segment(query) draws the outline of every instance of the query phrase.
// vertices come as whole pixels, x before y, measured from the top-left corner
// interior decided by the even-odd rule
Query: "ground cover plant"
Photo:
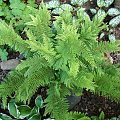
[[[39,9],[32,8],[33,14],[28,15],[32,20],[26,20],[24,25],[25,27],[24,31],[26,32],[27,36],[27,40],[23,40],[15,31],[11,24],[8,24],[3,21],[0,22],[0,45],[7,45],[23,54],[27,54],[26,59],[21,62],[16,69],[10,72],[5,80],[1,83],[0,88],[0,96],[2,99],[4,107],[6,106],[8,97],[15,97],[16,102],[24,102],[24,104],[29,104],[31,98],[35,93],[40,86],[48,86],[48,95],[44,102],[45,111],[45,115],[50,114],[51,118],[55,118],[56,120],[79,119],[74,117],[74,114],[71,114],[68,112],[69,108],[69,104],[66,98],[66,96],[70,95],[72,90],[76,95],[82,93],[83,88],[90,89],[90,90],[99,94],[102,90],[102,94],[108,96],[114,100],[119,101],[120,97],[120,93],[119,90],[120,86],[119,81],[120,80],[119,69],[110,63],[109,59],[105,59],[104,54],[110,52],[115,51],[120,49],[118,46],[120,41],[100,42],[96,40],[100,31],[107,28],[107,25],[103,23],[103,19],[105,18],[106,14],[100,14],[99,12],[94,16],[92,21],[86,13],[83,8],[78,8],[77,12],[75,16],[70,12],[69,8],[61,13],[60,16],[56,17],[56,21],[51,22],[51,15],[44,4],[40,5]]]
[[[37,5],[36,5],[34,0],[28,0],[27,3],[25,1],[17,0],[7,0],[3,1],[5,0],[0,0],[0,17],[8,23],[12,24],[18,33],[19,32],[23,30],[25,21],[29,20],[30,18],[31,17],[27,15],[31,13],[33,14],[35,13],[32,13],[32,8],[30,7],[35,7],[36,9]]]
[[[12,117],[11,117],[7,115],[2,113],[0,114],[0,118],[3,120],[12,120],[12,118],[17,119],[23,119],[27,118],[29,120],[40,120],[41,118],[40,112],[39,111],[43,104],[43,100],[42,100],[41,96],[38,96],[35,100],[35,106],[31,109],[28,105],[20,104],[22,103],[16,104],[16,103],[14,99],[11,99],[8,104],[8,108],[9,112]]]
[[[109,26],[108,35],[109,40],[116,40],[115,34],[113,34],[113,29],[120,24],[120,20],[119,17],[120,19],[119,13],[120,15],[120,11],[119,8],[115,8],[110,5],[113,4],[114,0],[107,1],[103,0],[97,0],[97,6],[102,9],[102,11],[106,13],[109,17],[111,17],[109,22]],[[101,35],[101,37],[104,37],[105,33],[103,32]],[[94,10],[95,12],[95,9]]]

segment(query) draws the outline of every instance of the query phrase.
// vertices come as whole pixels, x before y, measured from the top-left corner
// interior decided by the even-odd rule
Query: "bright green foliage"
[[[102,111],[98,117],[96,116],[91,116],[91,120],[105,120],[105,115],[103,111]],[[109,120],[114,120],[114,118],[112,119],[106,119]],[[117,118],[116,117],[116,119],[117,119]]]
[[[0,0],[0,16],[6,16],[8,13],[9,9],[7,5],[2,1],[4,0]],[[10,16],[10,13],[9,14]]]
[[[40,86],[44,86],[49,84],[51,78],[53,78],[52,75],[53,75],[52,71],[48,68],[43,68],[38,71],[34,73],[29,77],[27,77],[22,85],[18,88],[18,92],[16,98],[17,96],[18,100],[21,100],[25,102],[25,101],[30,100],[30,99],[36,91],[38,87],[39,88]]]
[[[50,22],[50,17],[51,19],[49,12],[45,6],[44,5],[36,12],[38,12],[35,16],[31,15],[30,16],[32,20],[31,22],[27,22],[26,24],[30,26],[29,29],[30,27],[32,31],[31,31],[36,38],[36,40],[41,41],[42,41],[42,40],[44,36],[43,36],[45,33],[45,36],[50,37],[52,36],[52,33],[50,27],[49,28]]]
[[[46,36],[44,36],[43,38],[44,42],[43,40],[42,45],[41,43],[37,41],[33,41],[31,40],[27,41],[28,44],[30,48],[30,51],[35,52],[43,56],[43,59],[44,57],[46,61],[47,60],[49,64],[54,64],[52,63],[55,55],[56,54],[53,47],[52,48],[53,44],[52,46],[53,43],[51,43],[50,38],[49,38]]]
[[[16,51],[20,51],[22,53],[29,50],[26,43],[24,42],[26,41],[22,41],[22,38],[18,35],[16,34],[18,33],[15,33],[12,27],[13,26],[8,26],[5,22],[1,21],[0,22],[0,45],[5,45],[6,44],[12,48],[14,47]]]
[[[20,88],[18,87],[22,85],[20,84],[22,84],[24,80],[24,76],[23,76],[22,72],[14,71],[12,71],[7,77],[5,81],[5,82],[2,83],[2,85],[0,85],[0,96],[1,96],[3,101],[3,105],[5,106],[7,102],[7,99],[6,98],[16,91],[18,90],[16,89]]]
[[[48,86],[48,96],[45,101],[45,114],[50,113],[52,117],[58,120],[67,120],[69,116],[68,111],[69,104],[66,99],[66,96],[70,94],[70,90],[73,90],[76,94],[84,88],[89,89],[93,91],[97,90],[100,92],[102,88],[103,94],[106,94],[107,86],[103,87],[99,86],[99,82],[103,81],[102,77],[111,73],[107,70],[102,67],[106,65],[104,58],[104,52],[107,52],[115,50],[120,50],[116,42],[109,43],[103,44],[105,43],[98,43],[96,39],[100,31],[106,27],[99,18],[95,17],[92,21],[88,16],[84,16],[85,12],[80,10],[77,14],[77,17],[73,20],[72,14],[68,11],[64,11],[57,19],[50,28],[50,18],[51,20],[50,14],[43,3],[38,10],[36,8],[36,15],[31,15],[31,21],[27,21],[25,30],[27,31],[27,36],[29,40],[23,41],[21,37],[18,36],[12,28],[12,27],[1,21],[0,24],[0,45],[8,44],[12,48],[14,45],[15,50],[24,53],[27,51],[31,54],[31,57],[26,58],[26,60],[22,61],[20,65],[18,65],[17,69],[9,75],[7,80],[0,85],[0,96],[3,100],[5,106],[8,95],[9,96],[15,92],[15,97],[17,101],[29,102],[31,98],[40,86]],[[115,90],[107,94],[115,99],[120,99],[120,95],[118,96],[114,96]],[[111,83],[113,80],[111,77],[109,80]],[[119,84],[113,84],[119,88]],[[118,89],[116,89],[116,93],[119,93]]]
[[[10,8],[12,9],[12,13],[14,16],[18,16],[22,14],[22,12],[25,8],[25,4],[23,3],[19,0],[10,0]]]
[[[68,117],[67,112],[68,108],[68,104],[66,99],[64,98],[66,94],[64,96],[64,92],[65,93],[69,90],[65,91],[67,90],[64,90],[64,86],[62,90],[62,86],[53,87],[57,85],[53,84],[53,86],[49,86],[52,88],[49,88],[48,92],[48,96],[46,100],[45,99],[45,103],[48,103],[45,105],[46,109],[45,114],[50,113],[51,113],[51,115],[52,117],[57,119],[58,120],[66,120]]]
[[[9,0],[9,3],[11,4],[7,4],[2,0],[0,0],[0,16],[5,19],[6,22],[9,23],[13,24],[15,28],[16,31],[19,32],[19,30],[23,30],[23,29],[25,26],[25,22],[29,21],[30,20],[30,16],[27,15],[29,14],[33,14],[34,16],[35,12],[35,9],[33,9],[37,7],[37,5],[36,5],[34,0],[28,0],[27,3],[23,3],[25,2],[22,0]]]
[[[92,120],[83,113],[75,112],[71,112],[67,115],[69,115],[69,120],[74,120],[72,119],[77,120]]]
[[[102,66],[104,71],[104,74],[98,77],[97,75],[96,78],[96,82],[99,87],[96,88],[96,91],[99,92],[101,91],[102,93],[102,95],[109,96],[113,99],[116,100],[116,98],[119,102],[120,98],[120,91],[119,93],[120,89],[120,85],[119,87],[120,83],[120,72],[119,68],[117,68],[109,64],[110,65],[106,65]]]
[[[101,120],[105,119],[105,115],[103,111],[102,111],[99,116],[99,119]]]
[[[0,48],[0,56],[2,61],[6,61],[7,60],[8,52],[7,53],[6,49],[4,49]]]

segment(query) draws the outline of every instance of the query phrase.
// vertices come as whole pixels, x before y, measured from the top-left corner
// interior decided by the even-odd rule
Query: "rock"
[[[68,96],[67,98],[69,105],[69,110],[71,110],[78,102],[79,104],[80,99],[81,101],[81,96],[80,96],[70,95],[72,96]]]
[[[20,54],[18,57],[19,60],[21,60],[25,58],[23,54]]]
[[[114,5],[116,7],[120,9],[120,0],[115,0]]]
[[[13,59],[3,62],[1,62],[0,65],[2,70],[10,70],[15,69],[20,62],[18,59]]]

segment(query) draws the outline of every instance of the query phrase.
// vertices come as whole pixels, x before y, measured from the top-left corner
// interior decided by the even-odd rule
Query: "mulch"
[[[80,100],[78,104],[75,105],[71,111],[76,111],[86,113],[86,115],[91,116],[99,116],[102,111],[105,113],[105,118],[118,117],[120,114],[120,103],[118,103],[114,101],[110,100],[110,99],[103,96],[96,95],[93,93],[89,91],[84,90]]]

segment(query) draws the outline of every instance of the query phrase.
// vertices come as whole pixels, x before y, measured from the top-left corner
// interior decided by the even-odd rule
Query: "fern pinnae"
[[[49,69],[51,68],[40,68],[42,69],[38,69],[40,70],[33,73],[33,74],[29,76],[25,79],[23,84],[19,87],[17,93],[19,96],[17,96],[18,99],[25,102],[25,101],[29,101],[34,94],[40,86],[44,86],[49,85],[49,81],[50,83],[53,79],[54,81],[54,76],[51,70]]]
[[[0,22],[0,45],[5,45],[6,44],[12,48],[14,47],[12,46],[15,46],[15,50],[17,51],[21,51],[19,52],[23,53],[27,51],[29,51],[28,45],[27,45],[25,41],[23,41],[21,37],[16,33],[15,32],[12,27],[7,25],[5,22],[1,21]]]
[[[6,106],[7,102],[7,97],[12,95],[16,90],[17,92],[17,90],[22,84],[23,82],[24,84],[24,74],[21,72],[16,71],[12,71],[12,73],[11,71],[5,80],[0,86],[0,99],[1,97],[3,102],[4,108]]]
[[[48,67],[48,64],[46,60],[39,55],[33,55],[35,56],[26,59],[26,61],[22,61],[17,67],[16,69],[19,71],[23,70],[23,69],[27,68],[27,71],[25,72],[25,76],[29,76],[28,77],[32,75],[34,73],[40,70],[41,70],[42,67]]]
[[[46,107],[45,114],[51,113],[51,117],[53,117],[57,120],[66,120],[68,118],[67,113],[68,108],[68,104],[65,98],[61,96],[57,96],[56,93],[56,89],[52,84],[48,91],[48,96],[46,100],[45,99],[45,103],[48,103],[44,106]],[[61,93],[64,92],[63,89]],[[62,113],[62,117],[61,115]],[[52,102],[53,101],[55,102]],[[59,112],[60,111],[62,112]]]
[[[36,11],[39,13],[35,15],[37,16],[34,16],[30,15],[32,20],[32,21],[26,23],[26,24],[31,31],[36,37],[38,41],[42,42],[43,40],[42,34],[43,35],[44,34],[48,37],[52,37],[53,35],[51,30],[49,26],[50,25],[50,21],[51,17],[49,12],[45,6],[46,5],[41,4],[39,8],[40,9]]]

